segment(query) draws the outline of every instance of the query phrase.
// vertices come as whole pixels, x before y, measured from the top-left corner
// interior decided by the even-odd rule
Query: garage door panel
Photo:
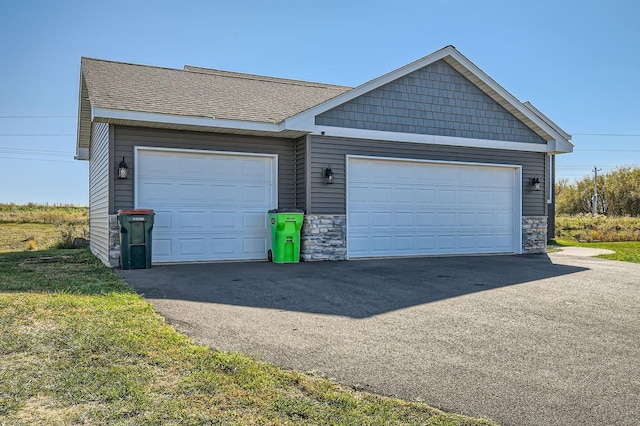
[[[397,251],[404,252],[412,252],[415,250],[414,239],[412,236],[397,236],[395,240],[395,247]]]
[[[416,213],[416,224],[418,229],[425,228],[433,227],[437,224],[436,215],[434,212],[428,212],[420,211]]]
[[[456,213],[446,212],[444,213],[437,213],[437,224],[439,227],[443,227],[452,226],[456,225]]]
[[[270,198],[270,194],[265,193],[264,185],[247,185],[242,188],[242,192],[243,196],[242,202],[260,206],[267,202]]]
[[[214,184],[209,186],[209,194],[208,199],[217,204],[223,204],[232,203],[236,201],[237,193],[237,189],[235,185],[227,184]]]
[[[243,251],[248,254],[252,254],[262,256],[267,252],[266,240],[263,238],[244,238],[242,243],[243,245]]]
[[[152,238],[152,252],[153,250],[152,256],[160,258],[167,258],[171,255],[172,247],[172,240],[169,238],[157,237]]]
[[[171,227],[172,222],[171,217],[172,213],[169,211],[157,209],[155,210],[154,223],[154,230],[163,228],[168,229]]]
[[[420,254],[505,252],[515,252],[517,225],[514,210],[516,168],[403,161],[380,159],[349,158],[347,213],[348,257],[386,256]],[[353,183],[353,176],[357,176],[357,183]]]
[[[475,227],[476,225],[476,214],[474,213],[458,213],[457,216],[457,223],[459,226],[466,227]]]
[[[205,252],[206,242],[205,238],[178,238],[179,248],[179,254],[183,256],[199,256]]]
[[[242,220],[241,228],[248,229],[248,228],[261,229],[265,229],[267,226],[267,217],[265,212],[244,212],[241,214]]]
[[[149,182],[145,189],[144,198],[139,201],[145,204],[161,202],[171,200],[173,192],[173,185],[169,182],[164,182],[157,181],[153,182]]]
[[[378,186],[376,187],[372,187],[368,193],[369,197],[369,201],[377,203],[382,203],[387,204],[392,202],[393,193],[390,187],[382,187]]]
[[[217,153],[161,151],[140,148],[138,152],[136,184],[136,207],[154,209],[156,213],[153,235],[153,261],[183,261],[261,259],[266,257],[268,230],[266,212],[277,205],[275,157]]]
[[[402,228],[406,227],[411,229],[415,227],[415,220],[416,213],[412,212],[397,212],[393,217],[395,226]]]
[[[416,237],[416,249],[424,253],[434,253],[436,246],[436,240],[435,236],[420,236],[420,235]]]

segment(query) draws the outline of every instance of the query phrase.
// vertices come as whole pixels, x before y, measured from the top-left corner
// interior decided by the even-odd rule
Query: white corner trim
[[[325,136],[390,141],[440,145],[456,146],[476,148],[498,149],[516,151],[541,152],[545,153],[548,152],[548,144],[541,144],[529,143],[468,138],[395,132],[348,128],[325,126],[315,126],[313,133],[315,135],[320,135],[323,131]]]
[[[553,161],[554,155],[550,154],[548,157],[548,169],[549,171],[547,179],[547,184],[548,192],[547,203],[552,205],[553,201],[555,187],[554,189],[554,180],[555,179],[554,172]]]
[[[204,117],[182,116],[167,114],[131,111],[103,108],[92,108],[92,120],[107,119],[124,120],[184,125],[208,127],[217,127],[257,131],[280,132],[284,127],[280,124],[259,122],[210,118]]]

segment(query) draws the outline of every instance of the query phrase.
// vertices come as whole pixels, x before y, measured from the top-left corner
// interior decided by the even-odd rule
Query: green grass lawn
[[[9,252],[31,250],[43,250],[55,247],[60,242],[60,233],[56,225],[40,223],[0,223],[0,253]]]
[[[153,425],[246,424],[433,425],[493,425],[490,421],[443,413],[424,404],[379,396],[346,388],[325,379],[291,371],[283,370],[240,354],[215,351],[196,344],[164,322],[148,303],[85,250],[52,250],[0,254],[0,424],[44,424],[48,425],[91,424]]]
[[[636,241],[630,242],[606,242],[584,243],[558,239],[554,241],[560,246],[571,246],[586,247],[599,248],[613,250],[614,254],[600,255],[596,257],[607,259],[630,262],[640,263],[640,242]]]

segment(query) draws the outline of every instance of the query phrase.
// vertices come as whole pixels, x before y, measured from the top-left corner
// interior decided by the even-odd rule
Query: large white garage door
[[[405,256],[412,255],[439,254],[510,253],[520,251],[520,227],[519,168],[508,167],[348,157],[347,209],[347,241],[349,257]]]
[[[152,260],[158,262],[256,259],[266,258],[268,236],[267,211],[277,206],[276,181],[276,157],[272,156],[157,150],[138,148],[136,163],[136,207],[154,209],[156,214],[153,231]]]

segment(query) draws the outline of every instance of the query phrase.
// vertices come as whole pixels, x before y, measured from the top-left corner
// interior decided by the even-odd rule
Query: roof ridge
[[[327,83],[315,82],[303,80],[284,78],[269,76],[231,71],[200,67],[189,65],[184,65],[184,71],[212,75],[224,76],[252,80],[265,81],[283,84],[291,84],[309,87],[315,87],[347,89],[352,89],[352,87]]]
[[[183,71],[182,69],[169,67],[152,65],[127,62],[118,61],[99,58],[86,57],[82,56],[80,61],[87,60],[116,64],[123,65],[127,65],[146,68],[161,69],[172,71]]]

